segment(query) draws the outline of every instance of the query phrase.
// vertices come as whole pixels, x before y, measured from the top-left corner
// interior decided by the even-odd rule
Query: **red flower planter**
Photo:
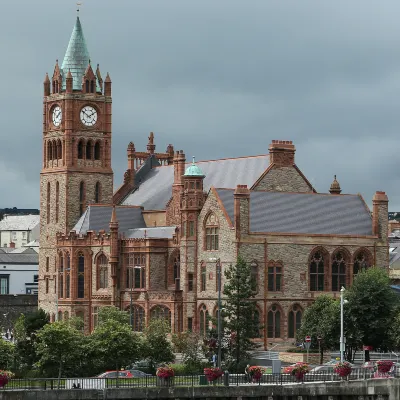
[[[393,365],[393,362],[391,361],[384,361],[380,360],[376,362],[378,372],[384,374],[389,373]]]

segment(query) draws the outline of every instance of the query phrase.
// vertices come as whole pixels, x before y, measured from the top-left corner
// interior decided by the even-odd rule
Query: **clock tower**
[[[43,117],[43,155],[40,179],[40,241],[39,264],[39,305],[55,319],[58,305],[58,297],[56,236],[57,232],[66,233],[72,229],[89,204],[111,204],[113,192],[113,172],[111,166],[111,109],[112,105],[111,90],[111,80],[108,74],[103,82],[99,67],[93,70],[81,24],[78,15],[61,67],[56,63],[51,80],[46,73],[44,84]]]

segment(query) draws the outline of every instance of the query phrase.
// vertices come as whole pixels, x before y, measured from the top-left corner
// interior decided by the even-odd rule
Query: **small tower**
[[[118,254],[118,236],[119,224],[117,219],[115,205],[113,205],[111,218],[109,226],[110,230],[110,264],[111,268],[112,288],[112,304],[115,305],[117,288],[117,271],[119,259]]]
[[[149,140],[147,146],[147,150],[149,154],[153,155],[156,147],[154,143],[154,133],[152,132],[150,132]]]
[[[340,185],[336,178],[336,175],[334,175],[334,179],[330,187],[329,193],[338,195],[342,192],[341,191]]]

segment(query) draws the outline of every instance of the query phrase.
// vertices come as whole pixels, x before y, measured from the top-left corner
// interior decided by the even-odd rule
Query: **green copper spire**
[[[202,171],[195,163],[195,157],[193,157],[193,159],[192,163],[186,170],[184,176],[203,177],[205,177],[204,173]]]
[[[66,88],[66,84],[65,77],[70,69],[73,79],[73,90],[81,90],[82,86],[82,78],[90,61],[90,58],[79,17],[78,15],[72,33],[64,58],[61,68],[63,77],[62,88],[64,91]]]

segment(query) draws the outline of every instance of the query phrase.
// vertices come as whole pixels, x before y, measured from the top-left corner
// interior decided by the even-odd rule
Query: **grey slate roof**
[[[39,257],[38,253],[34,254],[14,253],[0,253],[0,267],[2,263],[3,264],[34,264],[32,265],[38,264],[39,261]]]
[[[361,197],[357,195],[338,195],[306,193],[271,192],[257,191],[250,191],[250,232],[265,232],[288,233],[354,235],[372,235],[372,221],[370,213],[367,209]],[[216,189],[233,224],[234,221],[233,189]]]
[[[269,166],[269,155],[256,156],[196,162],[206,176],[204,180],[204,190],[208,191],[211,186],[218,187],[235,187],[239,184],[247,184],[250,188],[261,175]],[[145,175],[138,189],[134,191],[126,197],[122,203],[124,205],[135,205],[142,206],[147,210],[161,210],[165,208],[172,195],[172,186],[174,178],[174,166],[160,166],[152,169]],[[186,163],[187,168],[192,163]]]
[[[85,234],[87,231],[92,230],[97,232],[100,230],[109,231],[109,227],[112,211],[112,205],[99,206],[90,204],[73,229],[79,234]],[[140,207],[126,207],[116,206],[116,215],[119,226],[119,233],[126,233],[129,229],[136,228],[145,228],[146,226],[142,215],[142,211]]]
[[[175,232],[176,228],[175,226],[168,226],[166,227],[151,227],[145,228],[129,229],[125,237],[128,238],[163,238],[172,239]]]

